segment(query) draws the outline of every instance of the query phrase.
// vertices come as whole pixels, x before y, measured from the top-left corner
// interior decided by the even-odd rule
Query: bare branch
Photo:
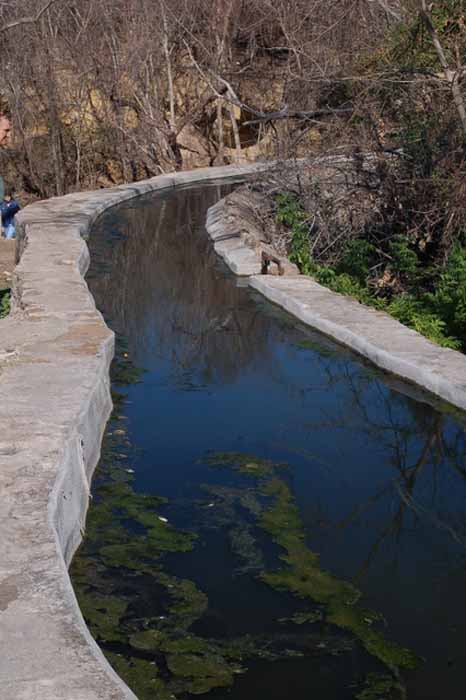
[[[0,26],[0,32],[4,32],[11,29],[21,25],[35,23],[39,21],[41,17],[57,0],[48,0],[44,6],[37,12],[35,16],[27,16],[13,21]]]
[[[380,6],[385,13],[393,19],[398,22],[402,22],[402,15],[396,10],[387,2],[384,0],[367,0],[371,3],[375,3]]]
[[[203,79],[218,98],[222,98],[234,105],[256,117],[256,119],[245,122],[244,125],[252,125],[286,119],[295,120],[315,120],[324,116],[328,116],[349,113],[354,111],[352,107],[334,109],[326,108],[309,111],[292,110],[286,105],[278,111],[270,112],[264,112],[255,108],[239,99],[231,84],[225,79],[215,73],[210,69],[203,69],[195,59],[188,42],[184,42],[192,63]],[[224,87],[217,89],[205,73],[209,73],[212,78]]]
[[[466,135],[466,108],[460,86],[459,82],[463,72],[463,68],[460,62],[459,53],[457,56],[457,69],[453,71],[450,67],[438,35],[431,18],[427,5],[426,0],[421,0],[421,16],[429,33],[440,63],[444,71],[445,79],[450,86],[454,103],[461,121],[464,134]]]

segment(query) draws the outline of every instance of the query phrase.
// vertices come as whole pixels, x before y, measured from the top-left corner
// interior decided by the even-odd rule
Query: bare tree
[[[36,13],[35,15],[24,16],[9,22],[7,22],[0,26],[0,32],[8,31],[18,26],[29,24],[33,24],[39,21],[43,15],[57,0],[48,0]]]
[[[454,47],[454,52],[456,60],[456,64],[454,68],[451,67],[447,58],[439,36],[434,26],[429,9],[425,0],[420,0],[421,9],[420,10],[422,18],[431,38],[435,50],[444,73],[443,79],[449,85],[456,108],[462,125],[463,131],[466,137],[466,109],[463,95],[461,89],[460,82],[465,74],[465,69],[461,61],[461,52],[457,41]]]

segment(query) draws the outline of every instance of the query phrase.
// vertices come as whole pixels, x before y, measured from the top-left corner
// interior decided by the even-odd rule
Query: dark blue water
[[[212,250],[203,226],[206,209],[225,192],[218,186],[204,186],[139,200],[106,213],[95,226],[90,242],[92,264],[88,280],[97,303],[117,334],[126,339],[131,362],[146,370],[140,383],[128,386],[124,412],[135,490],[169,498],[163,514],[179,528],[196,528],[199,514],[214,499],[204,487],[219,482],[202,458],[211,451],[246,453],[290,465],[289,480],[305,526],[310,549],[320,554],[322,567],[338,578],[353,582],[363,593],[363,604],[384,615],[388,637],[426,660],[404,677],[410,700],[463,699],[466,658],[466,484],[465,434],[461,416],[455,418],[416,389],[383,375],[328,340],[304,328],[246,288],[228,273]],[[223,535],[200,529],[200,540],[192,552],[167,558],[173,574],[193,580],[209,597],[209,611],[197,625],[198,634],[230,636],[266,632],[274,620],[293,606],[289,598],[238,572],[238,563]],[[341,700],[356,697],[351,683],[372,661],[356,647],[352,652],[323,660],[317,657],[252,663],[248,672],[238,676],[232,690],[216,689],[207,696],[216,700],[255,698]],[[265,557],[277,554],[265,546]]]

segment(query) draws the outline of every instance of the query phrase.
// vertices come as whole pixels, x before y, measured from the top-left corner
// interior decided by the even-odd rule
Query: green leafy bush
[[[339,293],[354,297],[361,302],[371,304],[371,297],[366,287],[357,279],[346,273],[342,273],[338,274],[333,268],[327,266],[313,264],[310,274],[321,284]]]
[[[0,318],[4,317],[8,315],[10,310],[10,290],[8,289],[6,290],[0,290]]]
[[[356,238],[347,243],[341,260],[338,266],[339,271],[350,275],[358,280],[363,285],[365,285],[369,274],[370,268],[374,258],[376,250],[373,244],[363,238]]]
[[[451,252],[445,271],[440,276],[433,294],[428,295],[428,300],[434,313],[442,318],[449,333],[459,338],[464,348],[466,348],[466,249],[460,245],[456,245]]]
[[[412,282],[416,280],[419,274],[419,260],[415,251],[411,248],[410,243],[407,237],[397,234],[389,244],[389,248],[392,259],[392,266],[394,271],[404,276]]]
[[[304,274],[310,274],[312,265],[311,260],[309,233],[309,221],[305,211],[298,200],[292,193],[279,194],[276,199],[277,209],[277,220],[288,228],[292,235],[289,253],[289,258],[291,262],[297,265],[300,271]]]
[[[303,274],[310,275],[318,282],[336,292],[350,296],[362,303],[385,311],[405,325],[415,330],[439,345],[454,349],[466,348],[466,248],[458,245],[453,249],[445,270],[440,276],[434,293],[418,292],[394,296],[390,301],[376,296],[367,286],[367,280],[376,252],[375,246],[363,238],[352,239],[347,245],[337,269],[326,265],[318,264],[312,260],[310,248],[309,218],[295,195],[287,193],[276,197],[278,221],[291,231],[290,260],[295,263]],[[393,271],[404,278],[408,285],[415,285],[422,277],[419,259],[407,236],[398,233],[388,243]]]
[[[447,323],[438,315],[430,310],[425,300],[418,299],[409,294],[404,294],[394,298],[386,307],[386,311],[395,318],[405,325],[415,330],[434,342],[442,346],[458,350],[461,346],[461,342],[456,338],[449,335],[449,331]]]

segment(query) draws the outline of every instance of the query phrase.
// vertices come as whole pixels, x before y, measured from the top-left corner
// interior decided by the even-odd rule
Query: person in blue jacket
[[[10,239],[14,238],[16,234],[16,230],[14,218],[16,214],[20,209],[20,205],[13,197],[14,193],[12,189],[7,189],[3,200],[0,204],[0,209],[5,238]]]

